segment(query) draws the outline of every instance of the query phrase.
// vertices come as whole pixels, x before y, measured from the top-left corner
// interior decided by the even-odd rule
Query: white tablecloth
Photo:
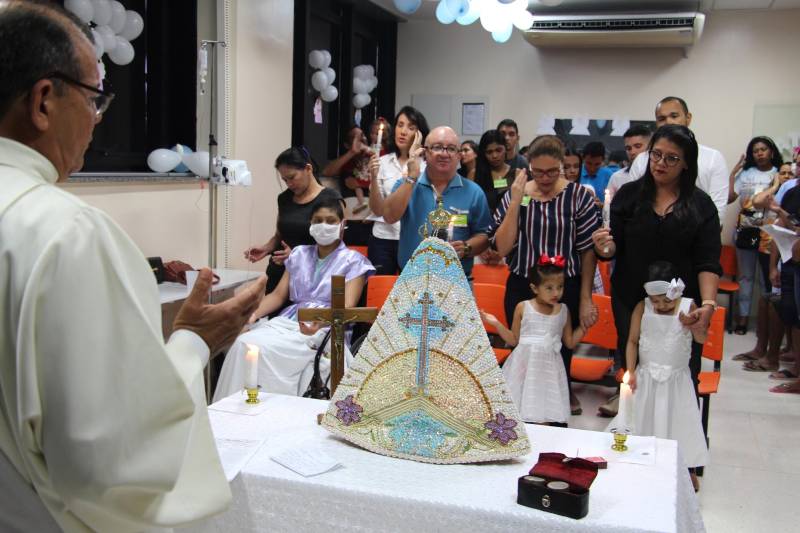
[[[608,470],[601,470],[592,487],[588,517],[575,520],[516,505],[517,478],[531,469],[541,451],[561,452],[573,457],[578,449],[609,449],[603,456],[611,457],[611,436],[605,433],[527,425],[533,451],[523,459],[485,464],[457,465],[434,465],[391,458],[368,452],[334,437],[316,423],[316,415],[325,411],[328,402],[276,395],[266,395],[267,410],[256,416],[209,410],[216,438],[254,440],[267,437],[264,445],[232,483],[233,502],[229,511],[181,530],[213,533],[219,531],[426,531],[492,532],[527,531],[642,531],[663,532],[704,531],[698,503],[686,469],[681,465],[676,441],[657,440],[655,466],[610,462]],[[307,479],[272,461],[269,457],[288,447],[320,449],[343,464],[341,468]]]
[[[235,287],[249,280],[257,278],[262,273],[263,267],[259,266],[252,271],[225,269],[215,269],[214,272],[220,276],[220,282],[212,286],[212,292],[216,292]],[[165,282],[158,285],[161,304],[169,303],[184,300],[188,295],[188,290],[187,286],[179,283],[171,282]]]

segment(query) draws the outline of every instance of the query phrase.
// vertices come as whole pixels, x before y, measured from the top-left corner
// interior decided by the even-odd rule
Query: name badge
[[[531,201],[531,197],[528,195],[524,195],[522,200],[521,202],[521,206],[527,207],[530,203]]]
[[[456,214],[452,216],[451,220],[454,227],[468,227],[468,219],[467,214]]]
[[[497,179],[493,180],[493,185],[495,189],[500,189],[505,188],[508,186],[506,178],[499,178],[501,179]]]

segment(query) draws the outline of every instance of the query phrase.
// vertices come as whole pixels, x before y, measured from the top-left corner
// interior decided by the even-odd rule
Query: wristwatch
[[[467,242],[465,242],[463,250],[463,257],[466,258],[470,257],[472,253],[472,246]]]
[[[718,303],[714,300],[709,300],[711,299],[707,300],[703,300],[700,307],[706,306],[707,305],[711,305],[713,312],[714,310],[715,312],[718,307]]]

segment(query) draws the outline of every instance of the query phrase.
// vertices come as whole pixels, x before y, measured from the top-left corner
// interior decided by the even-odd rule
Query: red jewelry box
[[[589,489],[597,474],[598,467],[595,463],[581,458],[567,458],[564,454],[556,453],[540,453],[539,461],[531,470],[529,474],[518,479],[518,492],[517,503],[526,506],[552,513],[577,519],[583,518],[588,514],[589,494]],[[546,485],[552,481],[562,481],[568,483],[568,488],[561,490],[550,488]],[[535,478],[543,478],[544,482],[539,482]]]

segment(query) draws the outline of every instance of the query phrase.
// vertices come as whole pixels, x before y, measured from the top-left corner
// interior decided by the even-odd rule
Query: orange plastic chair
[[[712,316],[706,341],[703,346],[702,357],[714,360],[714,371],[699,372],[698,394],[702,399],[702,413],[701,417],[702,425],[707,444],[709,443],[708,432],[708,424],[710,409],[710,396],[718,392],[721,375],[721,362],[723,355],[725,326],[727,313],[725,307],[718,307]],[[696,470],[698,475],[702,475],[702,467]]]
[[[507,348],[494,347],[493,349],[499,366],[501,364],[510,356],[512,350]]]
[[[735,280],[737,273],[737,261],[735,248],[732,246],[722,246],[720,258],[720,262],[723,272],[723,277],[719,280],[718,292],[724,294],[728,295],[728,308],[732,308],[734,297],[738,292],[739,288],[739,284]],[[732,313],[726,313],[726,319],[727,329],[728,333],[732,333],[733,329]]]
[[[599,382],[608,381],[606,374],[613,364],[613,354],[617,346],[617,334],[611,304],[611,296],[592,294],[593,302],[598,309],[598,320],[585,335],[581,342],[598,346],[609,350],[609,359],[603,359],[579,357],[573,357],[570,367],[570,375],[573,380],[585,382]]]
[[[367,246],[347,246],[347,248],[355,251],[361,254],[365,257],[367,257],[368,253]]]
[[[398,277],[397,275],[374,275],[369,278],[367,286],[366,306],[380,309],[391,291]]]
[[[604,291],[605,295],[610,296],[611,294],[611,261],[601,261],[597,260],[597,267],[600,273],[601,278]]]
[[[495,265],[475,264],[473,267],[472,274],[474,283],[486,283],[500,285],[505,287],[510,273],[509,267],[504,264]]]
[[[473,293],[475,297],[477,307],[487,313],[495,315],[502,324],[508,328],[509,324],[505,312],[504,301],[506,289],[504,285],[481,283],[473,283]],[[487,332],[491,334],[498,334],[496,328],[488,324],[484,323]]]

